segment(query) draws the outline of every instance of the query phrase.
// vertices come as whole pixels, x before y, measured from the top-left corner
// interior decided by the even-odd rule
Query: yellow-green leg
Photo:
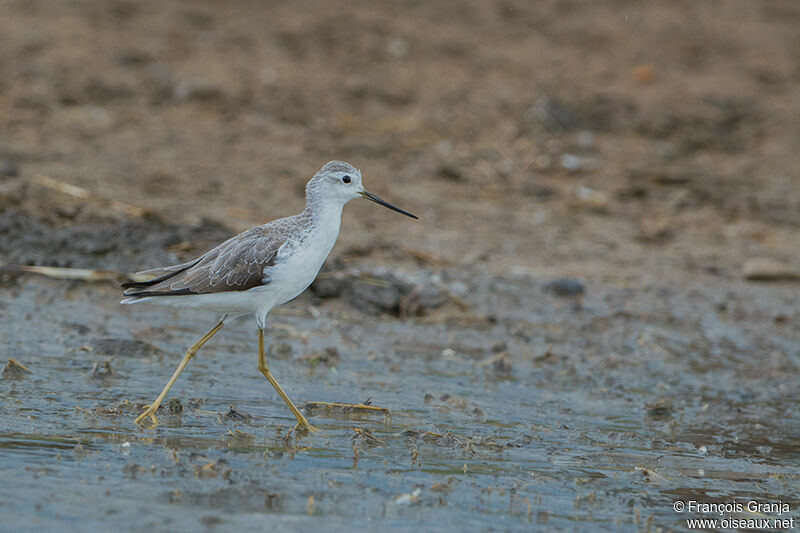
[[[159,406],[174,383],[190,360],[194,357],[201,347],[223,327],[224,323],[224,317],[207,333],[193,345],[189,348],[184,357],[168,382],[157,398],[152,404],[148,405],[143,413],[135,419],[135,424],[143,424],[145,419],[149,419],[153,427],[157,426],[159,422],[155,414]]]
[[[259,369],[269,382],[275,389],[294,415],[298,422],[297,427],[313,432],[317,431],[308,421],[291,400],[283,389],[271,373],[266,360],[264,340],[264,329],[258,329],[259,361],[258,365]]]

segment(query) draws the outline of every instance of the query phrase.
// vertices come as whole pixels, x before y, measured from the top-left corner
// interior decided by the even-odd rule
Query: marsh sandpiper
[[[138,274],[154,276],[147,281],[125,283],[123,304],[152,304],[215,311],[223,315],[213,328],[190,347],[170,379],[159,395],[134,422],[140,424],[148,421],[154,426],[158,424],[156,411],[181,372],[202,346],[222,328],[226,320],[242,316],[254,316],[258,330],[258,368],[297,418],[298,428],[315,431],[271,373],[265,357],[264,337],[267,315],[272,309],[297,297],[313,282],[338,237],[343,207],[352,199],[365,198],[412,218],[418,217],[388,203],[363,189],[361,171],[348,163],[340,161],[331,161],[323,166],[306,184],[306,207],[301,213],[252,228],[225,241],[199,257],[186,263],[143,271]]]

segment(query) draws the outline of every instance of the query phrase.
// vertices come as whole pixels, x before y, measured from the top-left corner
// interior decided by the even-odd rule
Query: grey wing
[[[285,241],[278,233],[267,226],[260,226],[240,234],[222,243],[193,262],[188,263],[186,269],[174,273],[168,272],[163,279],[154,284],[147,282],[140,284],[128,284],[124,294],[128,296],[173,296],[193,294],[204,294],[231,291],[242,291],[269,283],[263,273],[265,267],[274,265],[279,248]]]
[[[136,272],[137,275],[151,275],[155,277],[164,277],[187,269],[195,264],[202,259],[203,255],[193,260],[182,264],[181,264],[164,267],[159,267]]]

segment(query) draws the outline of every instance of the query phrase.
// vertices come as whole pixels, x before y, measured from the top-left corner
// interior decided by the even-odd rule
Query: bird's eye
[[[351,181],[351,177],[348,175],[346,175],[342,177],[342,182],[346,184],[349,184]]]

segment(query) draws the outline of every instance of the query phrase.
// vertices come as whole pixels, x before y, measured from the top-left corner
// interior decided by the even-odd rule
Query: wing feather
[[[287,239],[280,227],[271,224],[250,229],[224,242],[192,262],[156,270],[165,274],[161,277],[147,282],[126,284],[125,295],[142,297],[157,296],[171,296],[245,290],[270,283],[263,273],[265,267],[274,265],[277,258],[278,250],[285,244]]]

